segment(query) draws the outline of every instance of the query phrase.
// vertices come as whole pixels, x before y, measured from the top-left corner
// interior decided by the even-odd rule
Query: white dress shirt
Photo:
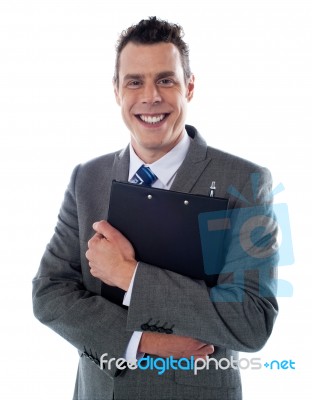
[[[183,137],[174,148],[152,164],[145,164],[136,154],[131,144],[130,145],[130,160],[128,180],[131,180],[137,171],[143,164],[149,167],[158,178],[152,185],[152,187],[169,190],[171,186],[179,168],[184,160],[190,145],[191,138],[190,138],[185,131]],[[138,352],[138,348],[142,333],[135,331],[132,336],[126,350],[125,357],[126,361],[134,361],[144,355]],[[131,296],[136,269],[134,273],[127,292],[126,293],[123,302],[124,305],[129,306],[131,301]]]

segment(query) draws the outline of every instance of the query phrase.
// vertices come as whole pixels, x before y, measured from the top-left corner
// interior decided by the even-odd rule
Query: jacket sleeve
[[[39,269],[33,281],[33,307],[34,313],[38,320],[52,329],[76,347],[82,356],[87,356],[99,366],[101,355],[107,353],[106,359],[123,357],[132,333],[126,330],[127,310],[110,302],[92,290],[87,290],[84,282],[89,279],[91,283],[96,281],[90,274],[84,255],[85,250],[81,244],[80,237],[80,222],[78,216],[75,182],[79,167],[77,167],[73,174],[60,211],[55,232],[43,255]],[[113,375],[119,372],[114,367],[110,370],[103,371]],[[81,268],[84,262],[84,269]]]
[[[254,205],[248,207],[238,199],[230,211],[229,228],[226,233],[226,248],[224,265],[216,285],[211,288],[207,287],[204,281],[196,280],[141,262],[138,267],[134,283],[130,306],[128,312],[127,329],[131,331],[136,330],[148,330],[188,336],[228,349],[249,352],[257,351],[263,347],[271,333],[278,309],[276,298],[276,278],[275,274],[278,258],[276,241],[277,231],[277,224],[273,211],[272,201],[269,197],[271,193],[271,176],[268,170],[261,168],[258,189],[254,196]],[[240,199],[250,198],[250,182],[246,180],[245,188],[241,190]]]

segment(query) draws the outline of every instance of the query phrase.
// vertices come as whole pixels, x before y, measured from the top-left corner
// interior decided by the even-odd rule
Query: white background
[[[152,14],[181,24],[186,32],[185,40],[190,44],[191,66],[196,76],[196,94],[189,108],[188,122],[195,125],[211,145],[252,160],[270,168],[276,185],[282,182],[286,190],[276,196],[275,203],[288,203],[296,263],[279,268],[280,277],[292,283],[294,296],[280,298],[280,313],[273,333],[265,348],[256,354],[241,357],[260,357],[263,363],[274,359],[295,361],[296,370],[242,370],[245,400],[312,398],[310,357],[311,351],[309,320],[311,316],[311,264],[308,253],[311,248],[311,226],[310,209],[311,187],[310,147],[312,99],[311,55],[312,43],[312,9],[310,0],[261,0],[166,1],[148,2],[139,1],[53,0],[2,0],[0,4],[0,122],[1,232],[0,334],[1,338],[0,399],[71,399],[78,357],[73,347],[33,318],[31,300],[31,280],[35,274],[46,244],[52,234],[58,211],[71,171],[75,165],[98,155],[124,147],[128,141],[128,134],[122,122],[114,100],[111,82],[114,63],[114,45],[118,35],[123,29]]]

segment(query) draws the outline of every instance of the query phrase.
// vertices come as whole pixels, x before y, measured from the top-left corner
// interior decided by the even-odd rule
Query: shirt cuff
[[[138,351],[139,343],[141,339],[143,332],[136,331],[134,332],[133,332],[132,336],[128,344],[125,354],[125,358],[127,362],[131,362],[135,363],[136,361],[144,356],[144,353],[142,353]]]
[[[123,305],[128,306],[130,306],[130,304],[132,292],[134,280],[138,266],[138,262],[137,264],[131,280],[128,290],[125,294],[124,297],[123,301]]]

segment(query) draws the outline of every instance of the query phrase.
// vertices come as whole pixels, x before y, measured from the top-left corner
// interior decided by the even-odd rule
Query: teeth
[[[160,122],[161,121],[165,118],[165,114],[160,114],[162,115],[154,116],[149,116],[141,115],[139,116],[141,120],[147,123],[151,124],[155,124]]]

